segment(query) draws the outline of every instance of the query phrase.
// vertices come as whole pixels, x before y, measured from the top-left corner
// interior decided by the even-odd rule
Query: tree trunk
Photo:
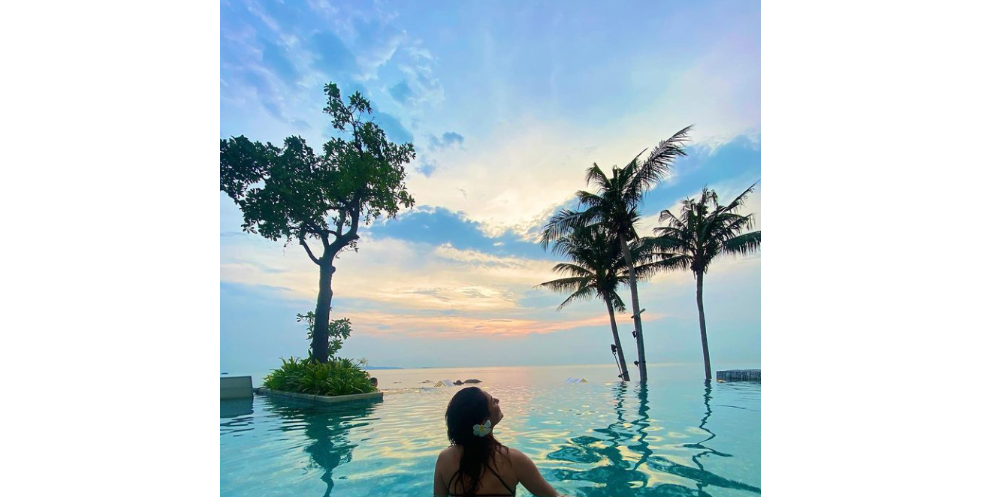
[[[642,384],[647,384],[647,377],[645,356],[642,327],[641,314],[641,308],[639,304],[635,272],[633,260],[626,241],[622,235],[620,241],[623,254],[628,266],[629,274],[629,285],[632,297],[632,304],[634,308],[634,315],[633,316],[636,334],[638,361],[640,380]]]
[[[628,370],[623,351],[616,323],[613,307],[609,301],[605,301],[607,304],[613,336],[618,355],[620,366],[621,364],[621,372],[623,381],[630,381]]]
[[[704,360],[706,380],[708,383],[712,378],[711,366],[706,329],[703,301],[703,272],[699,271],[695,273],[697,288],[697,302],[699,313],[699,317],[701,337]]]
[[[330,258],[323,258],[320,263],[319,290],[317,301],[311,347],[312,357],[316,360],[323,363],[328,361],[328,338],[331,303],[333,294],[331,286],[332,276],[335,271]]]

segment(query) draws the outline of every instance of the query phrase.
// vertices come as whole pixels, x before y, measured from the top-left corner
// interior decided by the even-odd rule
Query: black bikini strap
[[[500,476],[489,464],[485,462],[485,467],[491,471],[498,479],[503,486],[512,494],[510,495],[515,495],[515,490],[508,486],[505,482]]]
[[[509,491],[511,496],[517,495],[516,494],[515,490],[508,486],[504,480],[500,476],[489,464],[485,462],[484,464],[486,469],[490,470],[498,479],[503,486]],[[446,489],[450,496],[462,495],[452,493],[453,487],[452,489],[451,485],[455,480],[457,475],[462,471],[459,468],[449,481],[450,482],[446,485]],[[480,497],[491,495],[498,495],[496,494],[476,494]]]
[[[453,490],[451,486],[455,479],[458,475],[460,471],[458,468],[457,471],[453,474],[448,483],[446,486],[447,493],[450,495],[454,495],[452,491]]]

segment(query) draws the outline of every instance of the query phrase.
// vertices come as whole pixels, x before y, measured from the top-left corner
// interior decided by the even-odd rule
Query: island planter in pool
[[[299,403],[319,407],[354,402],[380,402],[383,398],[383,393],[379,391],[375,392],[356,394],[333,396],[326,396],[273,390],[263,387],[258,389],[258,393],[262,395],[267,395],[275,398],[289,400]]]

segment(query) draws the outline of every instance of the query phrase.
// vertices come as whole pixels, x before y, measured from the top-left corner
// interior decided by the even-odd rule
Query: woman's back
[[[461,390],[454,395],[446,411],[447,434],[451,445],[440,452],[434,474],[434,495],[438,497],[475,495],[481,497],[514,496],[516,487],[519,482],[532,494],[541,497],[552,497],[557,495],[555,491],[542,477],[534,463],[524,454],[501,444],[493,437],[492,430],[504,417],[498,399],[476,387],[469,387]]]
[[[481,497],[488,496],[513,496],[518,483],[509,449],[507,453],[499,451],[495,454],[494,461],[485,465],[478,481],[476,495]],[[469,479],[459,471],[459,464],[463,449],[459,446],[452,446],[442,451],[436,465],[436,471],[444,484],[449,496],[461,496],[465,494]]]

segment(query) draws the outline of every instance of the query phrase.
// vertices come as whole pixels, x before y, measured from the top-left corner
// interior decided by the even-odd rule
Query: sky
[[[221,1],[220,138],[244,135],[253,140],[280,144],[287,135],[301,136],[316,150],[334,134],[324,107],[323,84],[335,81],[346,95],[359,90],[373,102],[374,119],[394,142],[413,142],[418,156],[407,168],[406,184],[416,206],[360,229],[359,251],[344,253],[336,263],[332,318],[350,317],[354,331],[340,355],[367,359],[372,366],[423,367],[614,363],[606,304],[592,299],[555,310],[566,296],[534,287],[557,276],[550,269],[560,258],[542,250],[535,240],[544,222],[561,207],[576,208],[575,191],[586,188],[583,172],[595,162],[604,168],[622,164],[688,125],[694,125],[687,156],[676,161],[671,176],[648,193],[638,231],[649,235],[661,212],[708,186],[725,202],[761,179],[760,76],[760,4],[746,1],[685,2],[499,1],[457,2]],[[306,331],[294,316],[314,309],[319,271],[301,248],[242,232],[238,206],[220,192],[221,371],[233,374],[259,374],[278,366],[280,357],[307,355]],[[760,367],[760,254],[716,260],[704,279],[704,300],[713,368]],[[639,285],[648,363],[702,361],[694,281],[690,273],[665,273]],[[629,363],[637,358],[630,315],[617,316]],[[761,181],[745,206],[761,230]],[[619,290],[630,307],[628,289]]]

